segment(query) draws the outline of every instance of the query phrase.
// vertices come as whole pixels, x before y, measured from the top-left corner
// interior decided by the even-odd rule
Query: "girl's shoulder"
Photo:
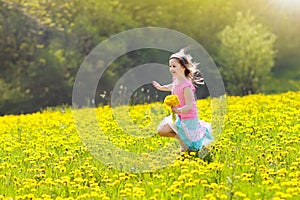
[[[173,78],[173,84],[175,84],[175,87],[179,87],[183,89],[187,87],[190,87],[194,93],[196,90],[196,89],[192,82],[193,81],[191,81],[188,79],[185,80],[181,82],[177,82],[179,81],[175,78]]]
[[[187,79],[187,80],[182,83],[182,87],[185,88],[186,87],[190,87],[194,93],[196,90],[196,89],[192,82],[193,81],[191,81]]]

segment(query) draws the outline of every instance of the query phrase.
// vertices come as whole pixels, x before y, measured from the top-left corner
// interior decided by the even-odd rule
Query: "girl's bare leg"
[[[168,124],[165,124],[159,131],[158,129],[158,133],[160,136],[167,137],[175,137],[176,133],[172,130]]]
[[[164,125],[159,131],[158,129],[158,133],[160,136],[167,137],[173,137],[179,140],[180,145],[181,147],[181,151],[187,151],[188,149],[188,148],[182,141],[177,134],[173,131],[167,123],[166,125]]]
[[[175,138],[177,138],[178,139],[180,144],[180,148],[182,152],[185,152],[189,150],[188,148],[179,137],[176,133]]]

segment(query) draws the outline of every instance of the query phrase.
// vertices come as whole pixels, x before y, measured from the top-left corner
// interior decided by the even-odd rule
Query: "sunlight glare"
[[[288,18],[293,18],[300,13],[300,0],[270,0],[270,3],[271,1],[273,5],[279,9],[279,13],[277,14],[282,15],[284,13],[288,15],[290,17]]]
[[[300,5],[300,0],[275,0],[276,4],[281,5],[279,6],[284,6],[288,7]]]

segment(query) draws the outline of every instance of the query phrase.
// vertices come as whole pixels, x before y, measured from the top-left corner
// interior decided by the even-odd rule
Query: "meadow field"
[[[241,97],[227,96],[226,114],[221,134],[217,136],[218,140],[211,146],[210,159],[201,159],[192,154],[170,154],[170,161],[166,166],[153,170],[156,163],[142,163],[149,167],[149,172],[138,173],[114,168],[114,159],[118,162],[119,158],[113,152],[101,156],[107,156],[107,160],[113,160],[111,165],[96,159],[83,142],[84,138],[80,134],[76,125],[71,108],[60,107],[47,109],[40,112],[23,115],[8,115],[0,117],[0,199],[58,199],[148,199],[152,200],[185,199],[235,199],[263,199],[267,200],[292,199],[300,199],[300,92],[287,92],[287,93],[268,95],[258,94]],[[145,155],[164,147],[175,140],[171,138],[161,138],[155,134],[157,125],[166,113],[160,102],[149,104],[132,106],[126,111],[122,108],[117,108],[113,111],[109,106],[100,107],[96,109],[96,115],[101,128],[101,133],[108,137],[110,142],[123,151],[128,152],[134,152]],[[201,120],[211,121],[212,111],[210,98],[197,101]],[[107,149],[106,144],[99,144],[92,148]],[[126,123],[125,119],[129,119],[134,123],[128,126],[120,123]],[[85,120],[85,127],[89,127],[88,114]],[[115,115],[122,120],[116,123]],[[120,162],[130,159],[123,157]],[[91,135],[88,131],[83,135]]]

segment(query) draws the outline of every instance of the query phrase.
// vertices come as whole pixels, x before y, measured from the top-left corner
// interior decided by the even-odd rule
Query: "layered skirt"
[[[176,116],[176,120],[174,122],[172,119],[172,115],[165,117],[161,122],[158,127],[158,131],[162,128],[167,124],[170,126],[173,131],[177,134],[184,144],[188,147],[190,151],[197,151],[201,150],[204,146],[206,146],[211,142],[213,141],[211,124],[202,120],[199,120],[198,118],[186,120],[181,120],[178,115],[174,115]]]

